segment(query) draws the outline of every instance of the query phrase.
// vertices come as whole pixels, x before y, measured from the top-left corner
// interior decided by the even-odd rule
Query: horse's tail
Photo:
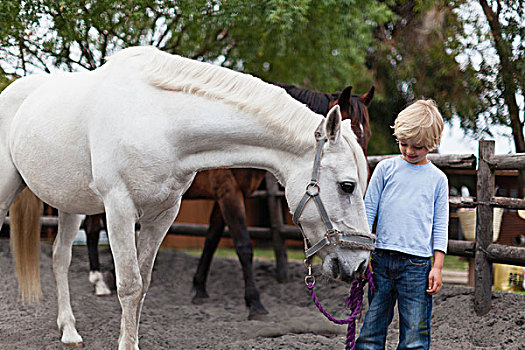
[[[12,251],[16,265],[16,274],[18,279],[19,289],[19,296],[23,302],[32,303],[37,303],[42,297],[40,281],[39,256],[40,254],[40,217],[43,210],[43,202],[38,198],[26,187],[17,197],[10,209],[10,234]]]

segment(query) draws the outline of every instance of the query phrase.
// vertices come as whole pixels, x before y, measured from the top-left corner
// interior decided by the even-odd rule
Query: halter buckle
[[[335,246],[340,243],[340,231],[336,230],[337,229],[333,229],[331,230],[327,230],[326,236],[328,240],[328,244],[334,246]]]

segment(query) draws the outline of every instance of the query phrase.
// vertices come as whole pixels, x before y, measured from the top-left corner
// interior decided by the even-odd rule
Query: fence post
[[[288,277],[287,260],[286,244],[280,233],[283,226],[283,219],[281,203],[281,199],[277,196],[278,186],[276,179],[269,172],[265,176],[266,187],[268,195],[268,205],[270,220],[270,226],[276,262],[276,277],[278,282],[282,283],[286,281]]]
[[[493,235],[493,209],[491,206],[482,204],[477,206],[476,227],[475,271],[475,284],[474,307],[477,315],[481,316],[489,312],[491,306],[492,288],[492,265],[488,259],[487,247],[492,243]],[[487,141],[479,141],[479,155],[477,177],[477,202],[489,202],[494,195],[495,183],[495,177],[494,172],[490,166],[490,158],[494,155],[495,143],[493,140]]]

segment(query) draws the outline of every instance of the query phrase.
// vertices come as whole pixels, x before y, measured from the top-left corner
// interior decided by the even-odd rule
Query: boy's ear
[[[330,143],[336,143],[339,141],[341,133],[341,125],[342,119],[339,105],[335,105],[328,113],[324,123],[326,132],[326,135]]]

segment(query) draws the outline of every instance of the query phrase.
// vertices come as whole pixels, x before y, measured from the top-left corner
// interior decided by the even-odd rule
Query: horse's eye
[[[343,192],[350,194],[351,194],[354,192],[355,188],[355,182],[345,181],[344,182],[340,182],[339,184]]]

